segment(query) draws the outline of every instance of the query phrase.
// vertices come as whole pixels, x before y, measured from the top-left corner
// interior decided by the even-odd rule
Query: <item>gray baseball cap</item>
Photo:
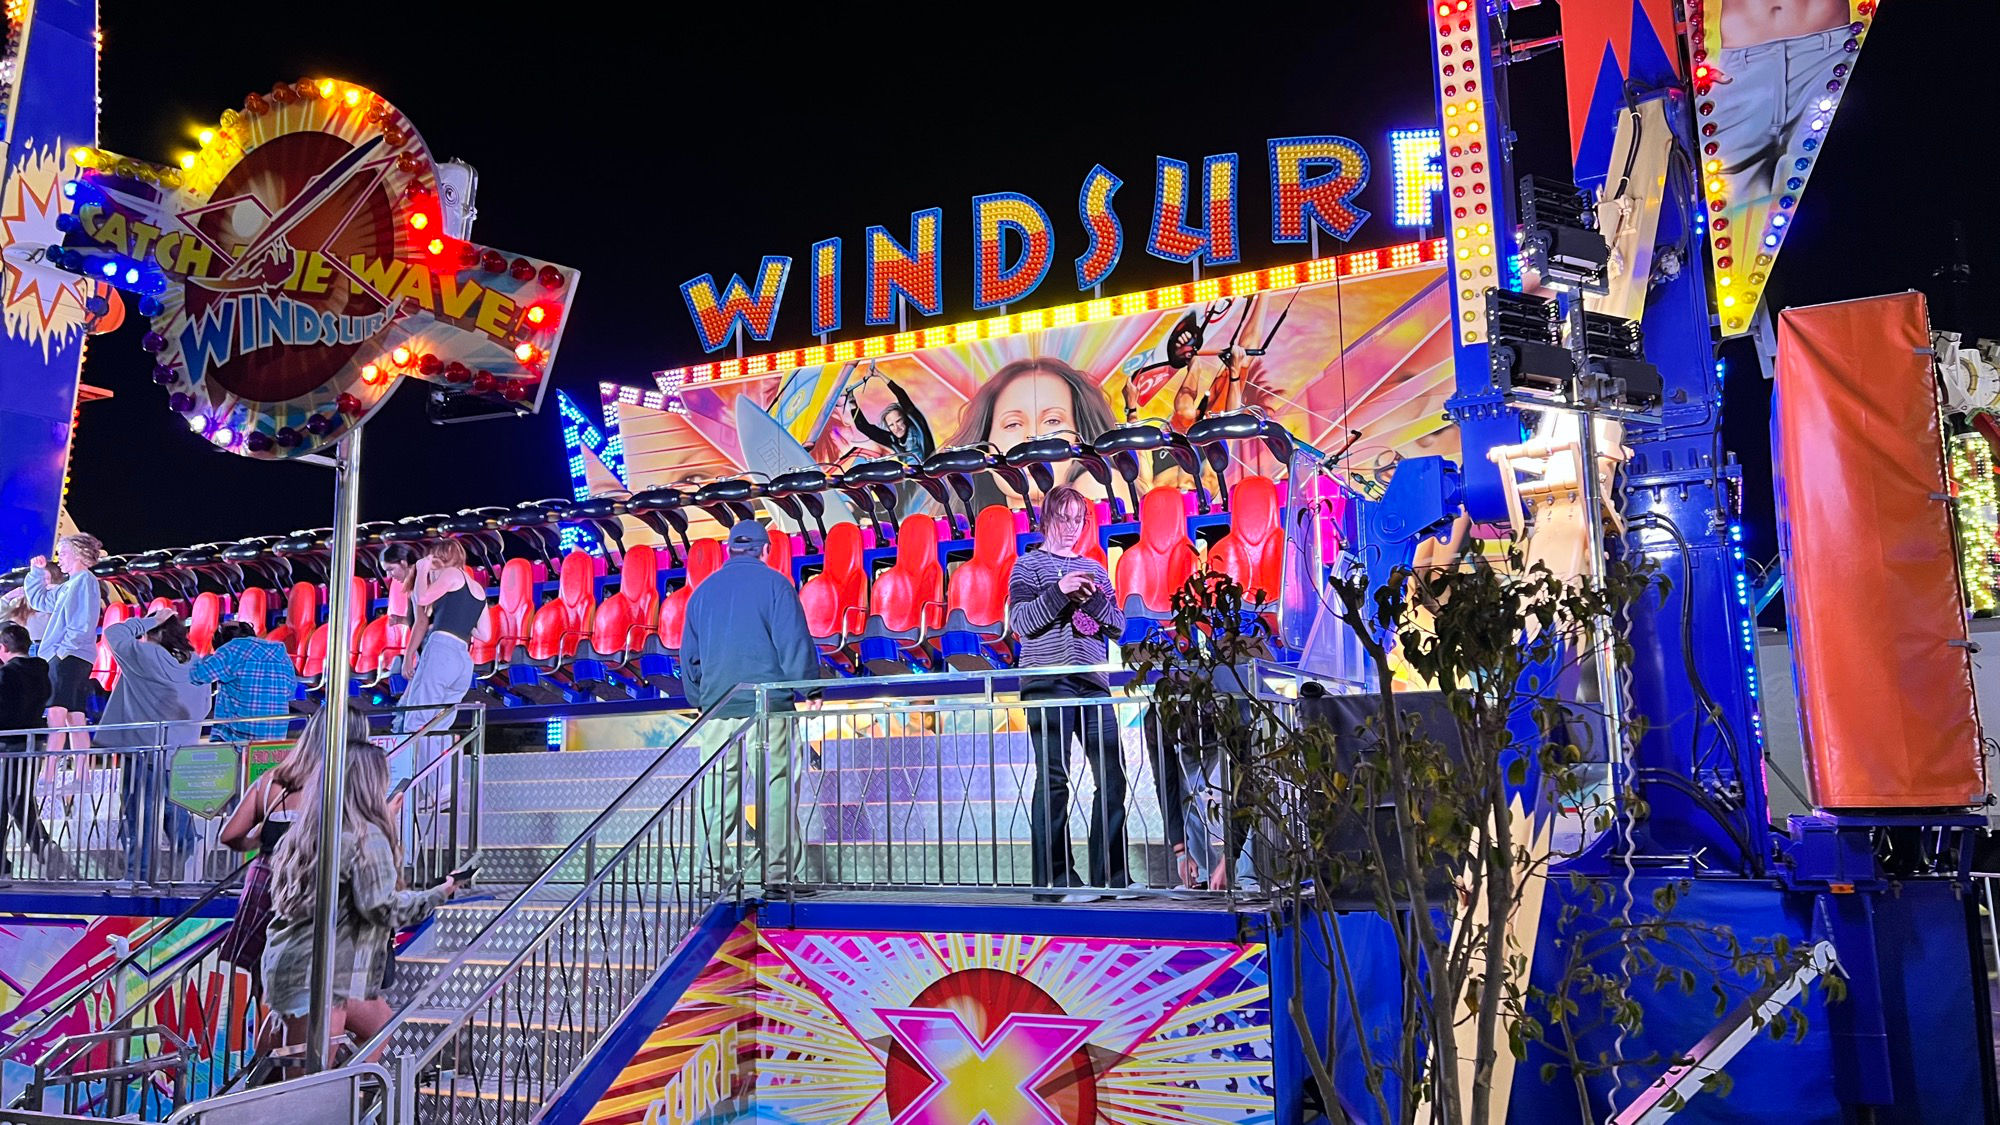
[[[760,522],[753,520],[745,520],[737,523],[730,529],[726,542],[728,551],[732,554],[745,554],[760,553],[770,545],[769,534]]]

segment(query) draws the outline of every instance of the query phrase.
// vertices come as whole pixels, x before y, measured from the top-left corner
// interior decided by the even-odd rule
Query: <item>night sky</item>
[[[1023,310],[1077,300],[1072,261],[1088,244],[1074,207],[1083,177],[1099,162],[1126,181],[1116,200],[1127,243],[1106,295],[1186,280],[1188,270],[1144,253],[1155,157],[1241,153],[1240,270],[1303,259],[1306,248],[1271,244],[1266,139],[1330,132],[1360,141],[1375,165],[1361,204],[1373,213],[1348,247],[1323,237],[1321,253],[1406,242],[1416,234],[1392,226],[1388,130],[1427,123],[1432,93],[1425,23],[1416,3],[1320,5],[1313,20],[1258,18],[1258,6],[1113,14],[1082,4],[988,8],[986,31],[930,14],[811,15],[732,5],[657,8],[619,20],[567,16],[612,5],[540,5],[534,15],[494,18],[474,6],[404,3],[290,9],[195,3],[104,3],[101,142],[113,151],[168,160],[190,146],[193,131],[275,81],[328,75],[370,85],[408,114],[440,159],[465,158],[480,171],[475,241],[572,265],[584,273],[556,369],[554,386],[594,404],[599,380],[650,385],[649,372],[704,359],[677,286],[700,273],[750,275],[765,253],[795,260],[773,349],[807,344],[807,248],[830,235],[846,241],[845,339],[875,334],[861,323],[860,242],[871,223],[905,233],[912,210],[942,207],[946,307],[937,324],[971,318],[970,197],[994,191],[1026,192],[1052,215],[1055,264]],[[2000,40],[2000,7],[1989,0],[1892,0],[1884,5],[1768,290],[1780,308],[1924,286],[1949,255],[1953,220],[1962,221],[1975,280],[1965,327],[2000,335],[2000,228],[1984,138],[1999,100],[1968,55]],[[117,395],[83,410],[69,498],[73,516],[117,552],[291,531],[332,522],[326,471],[225,455],[190,433],[150,382],[137,316],[91,345],[84,378]],[[367,427],[362,518],[384,519],[568,494],[552,390],[541,417],[438,427],[425,421],[421,392],[406,388]],[[1753,555],[1770,557],[1767,395],[1750,347],[1730,346],[1728,443],[1745,460]],[[1513,108],[1521,172],[1568,173],[1560,59],[1551,53],[1514,69]],[[1549,4],[1519,16],[1526,34],[1552,33],[1556,13]]]

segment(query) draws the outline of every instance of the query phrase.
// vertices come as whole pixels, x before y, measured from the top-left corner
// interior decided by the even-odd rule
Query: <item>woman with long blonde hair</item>
[[[351,712],[346,749],[347,766],[340,817],[338,870],[342,873],[334,925],[335,969],[331,985],[333,1035],[350,1030],[356,1042],[365,1042],[385,1025],[391,1013],[382,996],[383,967],[392,935],[426,917],[456,892],[453,878],[427,890],[398,889],[403,864],[399,834],[386,799],[390,776],[385,754],[367,738],[365,718]],[[261,965],[272,1019],[259,1031],[260,1049],[279,1044],[301,1042],[311,1002],[314,903],[324,809],[318,780],[308,788],[294,830],[285,833],[273,856],[271,877],[273,917]]]

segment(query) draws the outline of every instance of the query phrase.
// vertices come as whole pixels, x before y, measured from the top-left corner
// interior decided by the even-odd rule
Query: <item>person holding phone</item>
[[[1104,701],[1110,688],[1107,675],[1099,671],[1028,678],[1021,694],[1022,702],[1059,701],[1026,708],[1037,768],[1031,799],[1032,872],[1036,887],[1086,886],[1116,890],[1130,886],[1125,822],[1127,787],[1115,710]],[[1083,554],[1091,502],[1073,486],[1059,485],[1048,493],[1043,506],[1044,543],[1017,559],[1009,581],[1009,618],[1019,638],[1021,669],[1102,665],[1109,659],[1109,641],[1123,631],[1124,617],[1112,596],[1112,582],[1103,565]],[[1096,781],[1096,798],[1091,814],[1088,885],[1080,881],[1074,866],[1068,828],[1071,789],[1067,765],[1071,740],[1080,739]],[[1091,901],[1096,894],[1065,895],[1065,901]]]
[[[434,887],[418,890],[399,887],[403,863],[401,836],[387,802],[389,768],[382,750],[367,739],[367,725],[350,723],[346,749],[346,775],[339,818],[339,885],[334,933],[336,971],[332,981],[333,1035],[351,1031],[355,1043],[365,1043],[388,1022],[392,1012],[382,994],[384,957],[394,934],[423,920],[454,895],[462,880],[455,874]],[[260,964],[270,1016],[259,1030],[258,1047],[263,1050],[302,1041],[311,1001],[311,967],[314,941],[313,918],[321,820],[335,812],[325,809],[317,778],[309,783],[296,817],[297,830],[284,832],[270,859],[272,921]]]

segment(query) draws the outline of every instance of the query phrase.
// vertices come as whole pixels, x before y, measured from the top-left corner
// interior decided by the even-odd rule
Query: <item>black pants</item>
[[[1027,715],[1038,770],[1031,796],[1031,828],[1034,884],[1045,887],[1078,886],[1124,888],[1130,884],[1126,830],[1127,781],[1122,760],[1116,714],[1095,685],[1062,683],[1023,693],[1023,701],[1074,700],[1079,702],[1029,708]],[[1089,840],[1089,883],[1080,882],[1074,867],[1067,824],[1071,789],[1068,767],[1071,739],[1080,737],[1097,786]]]

